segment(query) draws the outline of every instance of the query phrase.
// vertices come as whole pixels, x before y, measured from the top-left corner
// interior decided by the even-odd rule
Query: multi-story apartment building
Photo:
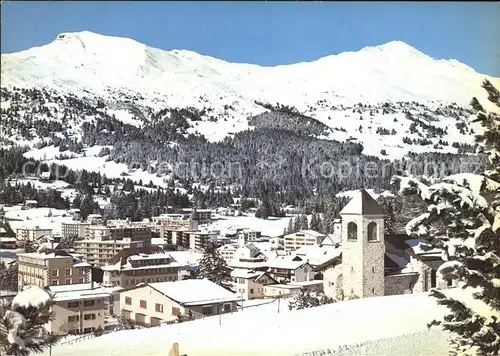
[[[208,241],[214,241],[216,240],[218,235],[216,232],[208,231],[190,231],[189,233],[188,231],[189,237],[189,249],[195,251],[203,251]]]
[[[136,247],[144,247],[144,242],[132,242],[128,240],[112,240],[108,241],[90,240],[80,240],[74,242],[75,251],[83,256],[84,261],[93,264],[100,265],[104,265],[110,262],[114,256],[124,249]]]
[[[125,248],[135,247],[136,248],[149,246],[151,242],[151,232],[146,226],[136,226],[128,225],[107,227],[105,226],[92,226],[86,227],[85,239],[74,242],[74,247],[77,253],[83,254],[85,262],[101,265],[108,264],[115,255]]]
[[[213,217],[213,211],[210,209],[197,209],[185,208],[181,211],[185,214],[190,214],[193,219],[198,220],[211,220]]]
[[[161,282],[168,281],[174,281],[179,279],[179,271],[183,266],[175,261],[168,252],[148,247],[150,248],[128,249],[123,250],[116,255],[111,264],[102,267],[103,273],[103,285],[114,285],[129,288],[141,283]]]
[[[109,226],[95,225],[91,225],[86,228],[85,239],[90,240],[108,241],[111,240],[127,240],[131,242],[143,241],[144,242],[150,242],[151,236],[150,229],[144,226],[138,225],[119,225]]]
[[[17,240],[22,241],[34,241],[41,237],[42,236],[47,235],[52,233],[52,229],[43,229],[38,226],[34,226],[36,227],[29,228],[25,227],[26,228],[20,228],[16,230],[16,236]]]
[[[284,241],[284,247],[285,251],[292,251],[297,249],[303,246],[307,246],[320,245],[323,240],[325,239],[326,235],[320,233],[313,230],[302,230],[291,234],[285,235],[283,239]]]
[[[86,233],[86,228],[90,226],[90,223],[86,222],[71,222],[67,223],[63,222],[61,225],[62,229],[62,236],[63,238],[67,238],[72,236],[76,236],[78,238],[84,238]]]
[[[47,331],[60,335],[73,334],[82,334],[92,332],[99,328],[105,329],[105,316],[114,314],[113,306],[114,294],[120,287],[108,288],[96,285],[93,282],[84,284],[59,286],[50,286],[49,290],[53,296],[54,305],[51,308],[54,318],[46,326]]]
[[[189,214],[163,214],[159,216],[152,217],[152,227],[159,230],[160,227],[164,227],[171,230],[189,230],[193,231],[198,229],[198,221],[191,218]]]
[[[42,287],[58,285],[63,285],[89,282],[91,278],[90,265],[77,260],[72,256],[62,251],[43,253],[45,252],[28,253],[20,253],[17,255],[18,259],[18,285],[20,290],[27,285],[36,285]]]

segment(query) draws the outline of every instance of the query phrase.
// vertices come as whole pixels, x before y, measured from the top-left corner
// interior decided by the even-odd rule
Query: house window
[[[84,283],[84,278],[79,278],[78,281],[80,284]]]
[[[368,241],[377,241],[378,239],[378,233],[377,224],[374,222],[370,222],[367,227],[368,237]]]
[[[431,270],[431,288],[435,288],[436,286],[437,275],[436,274],[436,270],[432,269]]]
[[[447,285],[448,287],[452,287],[453,285],[453,280],[451,279],[447,279]]]
[[[85,314],[84,316],[84,320],[95,320],[96,318],[96,314],[92,313],[93,314]]]
[[[54,286],[59,284],[59,281],[57,280],[52,280],[51,285],[53,285]]]
[[[250,289],[250,294],[253,294],[254,293],[254,289]]]
[[[75,308],[79,306],[79,302],[77,301],[70,301],[72,302],[68,302],[68,308]]]
[[[179,315],[180,313],[180,309],[176,307],[172,307],[172,315]]]
[[[71,276],[71,268],[66,268],[65,271],[65,276]]]
[[[79,317],[78,315],[74,315],[72,316],[68,316],[68,322],[77,322],[79,321]]]
[[[58,269],[52,269],[51,273],[52,277],[58,277]]]
[[[231,311],[231,304],[224,304],[223,306],[223,310],[224,312],[228,312]]]
[[[140,307],[146,309],[147,309],[147,302],[144,300],[140,300]]]
[[[66,279],[65,282],[65,284],[72,284],[72,279]]]
[[[163,313],[163,306],[162,304],[156,303],[155,306],[155,311],[161,313]]]
[[[83,269],[78,270],[81,271],[79,273],[80,275],[84,275],[85,274],[85,270]]]
[[[213,306],[203,306],[202,309],[202,314],[205,315],[212,315],[213,313]]]
[[[83,302],[84,306],[93,306],[95,305],[95,301],[93,300],[87,300]]]
[[[128,305],[132,305],[132,301],[131,297],[125,297],[125,304]]]
[[[352,222],[349,222],[347,226],[347,238],[350,240],[357,240],[358,230],[356,223]]]

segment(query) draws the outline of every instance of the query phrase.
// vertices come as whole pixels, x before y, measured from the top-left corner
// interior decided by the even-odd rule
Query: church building
[[[446,281],[441,279],[437,272],[440,265],[444,262],[441,257],[441,250],[424,251],[421,247],[425,240],[411,238],[404,234],[396,235],[386,235],[384,231],[384,211],[374,198],[365,190],[361,188],[353,197],[340,213],[341,217],[341,252],[335,263],[323,273],[324,291],[328,296],[337,299],[350,299],[409,293],[425,292],[433,288],[446,288],[455,286],[455,281]]]

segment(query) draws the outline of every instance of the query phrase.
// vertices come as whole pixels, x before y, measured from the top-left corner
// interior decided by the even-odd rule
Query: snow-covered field
[[[290,217],[279,218],[271,217],[267,220],[257,218],[253,216],[221,217],[209,224],[204,225],[201,227],[206,227],[211,230],[220,230],[221,234],[223,234],[228,230],[232,228],[249,228],[262,232],[262,234],[271,237],[281,235],[288,224]]]
[[[278,308],[278,302],[252,307],[247,307],[242,311],[232,314],[211,317],[191,322],[147,329],[116,332],[79,343],[57,346],[52,349],[52,355],[111,356],[162,356],[167,355],[171,345],[175,342],[179,343],[181,354],[200,356],[237,356],[326,355],[330,354],[341,355],[447,355],[446,333],[436,330],[427,331],[426,324],[434,318],[441,318],[445,311],[444,307],[438,306],[434,299],[423,293],[371,298],[342,302],[299,311],[289,311],[286,301],[281,301]]]
[[[37,226],[41,229],[52,229],[52,233],[61,233],[61,223],[64,221],[71,221],[72,219],[66,210],[62,210],[47,208],[35,208],[24,210],[19,206],[4,207],[6,218],[14,232],[19,228],[32,228]],[[49,211],[53,215],[49,217]]]

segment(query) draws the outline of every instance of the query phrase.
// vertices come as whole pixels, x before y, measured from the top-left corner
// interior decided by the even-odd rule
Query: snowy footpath
[[[447,342],[445,333],[436,329],[427,330],[427,323],[433,319],[442,317],[447,309],[437,305],[434,299],[425,293],[361,299],[336,303],[299,311],[289,311],[287,302],[283,301],[279,305],[275,302],[259,306],[247,307],[242,311],[236,313],[211,317],[195,321],[147,329],[120,331],[77,343],[60,345],[52,348],[52,356],[72,355],[77,356],[165,356],[174,342],[179,343],[180,353],[189,356],[255,356],[372,355],[396,355],[400,356],[447,355]]]

